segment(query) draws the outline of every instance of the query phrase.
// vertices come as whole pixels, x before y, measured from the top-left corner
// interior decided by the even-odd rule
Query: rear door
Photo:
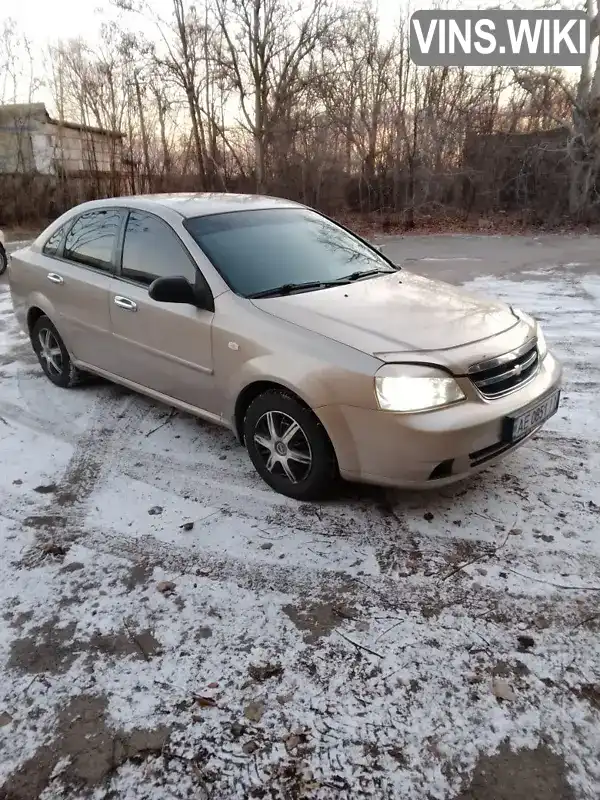
[[[114,355],[109,310],[109,290],[115,263],[123,214],[120,210],[103,207],[78,215],[61,236],[51,237],[43,251],[44,288],[57,314],[55,322],[71,354],[76,360],[109,371]]]
[[[150,213],[136,210],[129,213],[125,228],[121,260],[110,290],[110,313],[116,353],[114,372],[120,377],[212,413],[219,413],[214,383],[211,336],[214,313],[191,305],[156,302],[149,297],[148,286],[158,277],[183,276],[193,285],[198,278],[198,268],[178,235],[167,223]]]

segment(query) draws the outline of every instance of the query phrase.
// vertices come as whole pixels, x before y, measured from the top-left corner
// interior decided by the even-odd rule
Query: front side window
[[[144,212],[136,211],[130,213],[126,228],[123,250],[121,277],[149,286],[156,278],[182,276],[193,284],[196,276],[196,270],[189,256],[174,232],[164,223],[152,215]]]
[[[113,209],[101,209],[87,212],[78,217],[67,234],[64,251],[64,258],[98,269],[110,271],[115,243],[118,235],[121,218],[120,211]]]
[[[325,284],[348,279],[354,280],[361,275],[394,272],[393,267],[375,251],[336,224],[308,209],[282,208],[224,213],[188,219],[185,223],[186,228],[234,291],[247,297],[284,287],[315,283]]]

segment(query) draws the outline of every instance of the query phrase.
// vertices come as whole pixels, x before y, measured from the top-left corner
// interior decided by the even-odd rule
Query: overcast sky
[[[4,20],[11,18],[16,21],[19,31],[26,34],[33,46],[36,59],[36,77],[43,76],[43,53],[49,45],[60,40],[80,37],[92,45],[97,41],[102,21],[119,18],[122,13],[115,9],[110,0],[0,0],[0,31],[4,26]],[[470,8],[494,7],[529,9],[547,5],[545,0],[459,0],[373,0],[374,5],[378,8],[384,34],[393,30],[401,12],[413,11],[422,8],[440,7],[465,9]],[[146,21],[138,15],[127,14],[127,27],[136,26],[151,39],[155,29],[150,21]],[[150,0],[151,5],[162,18],[167,19],[171,16],[172,0]],[[33,98],[51,105],[51,99],[48,92],[42,89]],[[562,0],[561,6],[583,6],[583,0]],[[343,4],[352,5],[355,0],[337,0]],[[22,101],[28,99],[24,95],[18,99]],[[202,6],[202,0],[197,3]]]
[[[49,45],[54,44],[61,40],[80,38],[93,46],[99,39],[99,33],[102,22],[119,19],[124,14],[112,6],[111,0],[0,0],[0,29],[4,28],[4,21],[10,19],[15,20],[19,32],[25,34],[33,46],[33,54],[36,60],[35,71],[37,77],[44,77],[44,55]],[[134,14],[127,14],[127,28],[135,26],[151,38],[155,31],[153,24]],[[173,0],[151,0],[152,5],[165,19],[169,18]],[[35,94],[34,101],[45,102],[51,111],[52,100],[49,91],[41,87]],[[26,101],[26,96],[20,96],[18,101]],[[27,93],[27,87],[23,86],[23,92]]]
[[[0,19],[12,17],[36,44],[42,45],[50,41],[75,37],[92,38],[96,35],[100,20],[117,14],[109,0],[0,0]],[[378,8],[385,27],[395,22],[399,15],[401,7],[413,9],[440,6],[439,0],[379,0],[375,4]],[[464,8],[491,5],[510,5],[505,3],[488,1],[474,2],[461,0],[460,3],[448,2],[447,6]],[[152,6],[167,16],[172,5],[171,0],[150,0]],[[519,8],[534,7],[542,0],[522,0],[517,4]],[[349,5],[353,0],[345,0]]]
[[[27,31],[29,37],[37,43],[42,44],[62,38],[71,38],[80,36],[86,38],[95,36],[101,18],[116,14],[109,0],[0,0],[0,19],[12,17],[18,22],[20,28]],[[379,9],[384,26],[393,23],[398,17],[400,8],[415,10],[421,8],[443,7],[464,9],[469,8],[494,7],[527,9],[548,5],[544,0],[492,0],[449,0],[445,2],[437,0],[379,0],[375,4]],[[161,10],[166,17],[172,5],[171,0],[150,0],[153,7]],[[571,6],[583,6],[583,0],[563,0],[558,4],[566,7]],[[345,0],[350,4],[352,0]]]
[[[15,21],[19,32],[24,33],[33,45],[36,77],[42,77],[44,70],[44,53],[50,44],[74,38],[81,38],[92,45],[98,40],[100,28],[103,21],[116,20],[124,15],[108,0],[0,0],[0,31],[4,26],[4,20],[11,19]],[[398,0],[379,0],[380,13],[384,24],[383,29],[390,29],[399,15]],[[134,14],[125,14],[127,28],[135,27],[149,38],[155,38],[156,29],[151,21]],[[170,19],[172,11],[172,0],[150,0],[150,4],[157,14],[164,19]],[[35,92],[34,101],[45,102],[50,111],[54,111],[50,92],[43,87]],[[28,82],[25,81],[18,99],[21,103],[27,100]],[[340,0],[349,4],[354,0]]]
[[[31,37],[41,42],[52,39],[92,35],[97,28],[99,9],[103,15],[114,13],[109,0],[1,0],[0,5],[0,19],[10,17],[16,19],[22,28],[26,28]],[[489,7],[516,8],[523,9],[540,7],[549,4],[543,0],[464,0],[446,0],[385,0],[378,0],[377,5],[385,23],[393,21],[398,17],[400,7],[415,9],[422,8],[444,7],[458,9]],[[162,8],[166,15],[172,5],[171,0],[149,0],[155,8]],[[556,5],[567,7],[584,6],[583,0],[564,0]]]
[[[20,29],[26,31],[30,39],[41,45],[50,41],[77,37],[92,38],[96,36],[101,19],[117,17],[117,13],[108,0],[0,0],[0,18],[12,18],[16,20]],[[392,22],[398,15],[399,6],[404,0],[379,0],[378,6],[385,22]],[[167,17],[172,6],[171,0],[150,0],[153,7]],[[417,6],[432,5],[419,2]]]
[[[70,38],[80,36],[86,38],[93,35],[98,25],[98,15],[95,10],[100,3],[90,0],[20,0],[20,2],[4,0],[0,14],[6,18],[13,18],[17,23],[19,29],[27,33],[28,37],[37,45],[41,45],[59,38]],[[105,3],[107,9],[110,4]]]

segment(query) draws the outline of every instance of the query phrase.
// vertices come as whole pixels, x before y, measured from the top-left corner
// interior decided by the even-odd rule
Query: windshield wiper
[[[392,269],[385,269],[375,268],[375,269],[363,271],[356,271],[350,274],[339,279],[335,282],[343,283],[346,282],[351,282],[365,278],[374,276],[380,274],[391,274],[395,271]]]
[[[377,268],[372,270],[362,271],[357,271],[346,276],[330,280],[303,282],[305,283],[289,283],[276,287],[251,294],[249,298],[253,299],[287,295],[297,291],[307,291],[313,289],[317,289],[333,287],[346,284],[364,278],[371,277],[378,274],[392,274],[394,269],[386,270]]]
[[[320,281],[309,281],[311,282],[297,283],[289,283],[276,287],[251,294],[248,298],[260,298],[274,296],[281,296],[289,294],[296,291],[300,291],[309,290],[315,288],[321,288],[330,285],[326,282]]]

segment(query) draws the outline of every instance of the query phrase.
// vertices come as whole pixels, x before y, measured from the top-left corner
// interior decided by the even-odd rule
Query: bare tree
[[[286,0],[216,0],[217,17],[223,39],[219,55],[219,64],[225,71],[238,94],[242,115],[242,124],[252,137],[254,146],[256,188],[259,193],[265,189],[267,176],[267,159],[269,146],[273,145],[279,120],[289,115],[291,109],[308,86],[308,78],[305,66],[320,41],[332,24],[333,19],[325,0],[312,0],[307,12],[301,17]]]
[[[585,0],[584,6],[590,23],[591,44],[589,56],[582,68],[577,82],[570,80],[562,71],[518,70],[515,77],[518,84],[539,104],[540,98],[559,95],[560,99],[550,105],[550,118],[555,124],[568,126],[570,131],[568,150],[571,163],[569,187],[569,212],[577,217],[588,216],[598,202],[600,190],[596,183],[600,173],[600,49],[597,45],[600,40],[600,0]]]
[[[31,103],[35,94],[39,89],[42,83],[40,77],[35,72],[35,59],[30,39],[18,28],[16,22],[10,18],[3,20],[3,27],[0,31],[0,103]]]
[[[408,226],[417,224],[421,215],[437,215],[445,208],[460,209],[461,214],[532,207],[568,210],[577,218],[598,216],[598,175],[600,171],[600,59],[586,65],[577,82],[560,70],[520,70],[417,67],[410,59],[407,16],[403,14],[395,31],[384,30],[372,0],[350,5],[333,0],[310,0],[302,7],[289,0],[167,0],[167,12],[160,17],[157,0],[111,0],[121,15],[100,27],[98,39],[67,41],[53,47],[45,68],[45,86],[51,92],[59,122],[71,121],[126,133],[124,162],[119,161],[119,139],[109,138],[110,148],[88,136],[88,175],[78,183],[82,197],[126,191],[179,190],[270,191],[317,205],[329,213],[374,213],[383,220],[396,213]],[[0,32],[0,102],[34,101],[40,81],[36,55],[23,35],[10,20]],[[594,41],[599,40],[600,0],[585,1]],[[74,182],[59,178],[64,204],[75,200]],[[31,162],[23,149],[19,170]],[[63,151],[62,130],[59,124],[57,151]],[[569,127],[568,141],[561,139],[563,124]],[[470,159],[472,153],[487,154],[485,159]]]

